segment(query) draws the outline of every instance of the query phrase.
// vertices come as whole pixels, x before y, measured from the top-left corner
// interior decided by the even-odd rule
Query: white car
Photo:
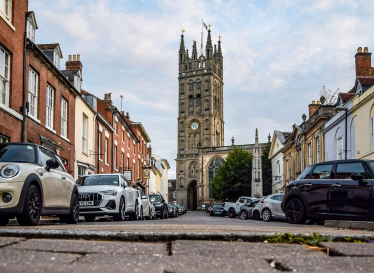
[[[273,220],[285,220],[285,214],[282,210],[281,207],[281,203],[283,199],[284,194],[283,193],[281,194],[276,194],[270,195],[266,198],[261,201],[261,207],[260,209],[261,213],[261,217],[265,222],[269,222]]]
[[[238,199],[235,203],[233,202],[225,202],[224,205],[224,209],[227,214],[230,218],[235,218],[238,214],[240,210],[241,207],[248,201],[252,201],[259,200],[256,198],[254,198],[243,196],[239,198]]]
[[[155,208],[149,199],[149,196],[145,195],[142,190],[137,190],[138,209],[139,213],[140,211],[138,219],[142,220],[144,218],[148,220],[157,218],[156,217],[155,212]]]
[[[93,175],[86,175],[79,178],[76,183],[78,187],[80,211],[80,215],[84,216],[87,222],[93,222],[96,216],[105,216],[103,215],[113,216],[114,221],[124,221],[126,215],[129,215],[130,219],[137,220],[139,216],[139,202],[137,199],[137,191],[128,185],[126,178],[120,174],[95,174]]]

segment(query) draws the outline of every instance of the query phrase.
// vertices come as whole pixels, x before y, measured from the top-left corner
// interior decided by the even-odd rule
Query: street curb
[[[46,230],[44,229],[0,228],[0,236],[7,237],[21,237],[29,239],[78,239],[93,240],[116,241],[145,242],[162,242],[178,240],[199,240],[222,241],[237,241],[240,239],[246,242],[263,242],[267,236],[277,235],[274,233],[196,233],[166,232],[127,232],[105,231],[92,231],[70,230]],[[360,235],[350,234],[346,235],[326,234],[319,234],[322,236],[329,237],[333,237],[335,241],[345,241],[345,237],[349,237],[353,240],[369,241],[374,240],[374,235]],[[303,234],[307,236],[312,234]]]
[[[374,222],[362,221],[350,221],[332,220],[326,220],[324,224],[325,227],[340,228],[352,229],[359,230],[374,230]]]

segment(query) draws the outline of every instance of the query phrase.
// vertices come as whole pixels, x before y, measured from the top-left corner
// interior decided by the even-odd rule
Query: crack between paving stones
[[[86,252],[85,254],[81,254],[81,256],[77,257],[78,258],[70,263],[70,264],[74,264],[78,262],[84,257],[88,254]]]
[[[0,245],[0,249],[10,246],[16,245],[20,243],[20,242],[24,242],[28,240],[25,238],[23,238],[18,241],[14,242],[13,242],[6,244],[5,244],[1,246]]]
[[[281,260],[273,259],[266,259],[264,260],[268,262],[270,267],[280,271],[287,271],[289,272],[296,271],[283,264]]]

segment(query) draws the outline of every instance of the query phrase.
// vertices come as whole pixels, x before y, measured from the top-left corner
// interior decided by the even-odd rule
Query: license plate
[[[221,212],[217,211],[216,210],[215,214],[221,214]]]
[[[94,202],[92,201],[80,201],[79,204],[79,206],[93,206],[94,204]]]

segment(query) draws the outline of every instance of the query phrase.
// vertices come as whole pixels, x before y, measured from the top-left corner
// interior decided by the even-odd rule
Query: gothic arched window
[[[197,90],[201,90],[201,82],[198,82],[197,85]]]
[[[189,98],[189,107],[193,107],[194,105],[194,100],[192,95],[190,95]]]
[[[196,105],[197,107],[201,107],[201,97],[199,93],[197,96],[197,100]]]
[[[223,161],[221,158],[217,157],[211,161],[208,167],[209,179],[209,198],[212,198],[212,193],[211,186],[213,179],[216,175],[218,172],[218,168],[222,165]]]

